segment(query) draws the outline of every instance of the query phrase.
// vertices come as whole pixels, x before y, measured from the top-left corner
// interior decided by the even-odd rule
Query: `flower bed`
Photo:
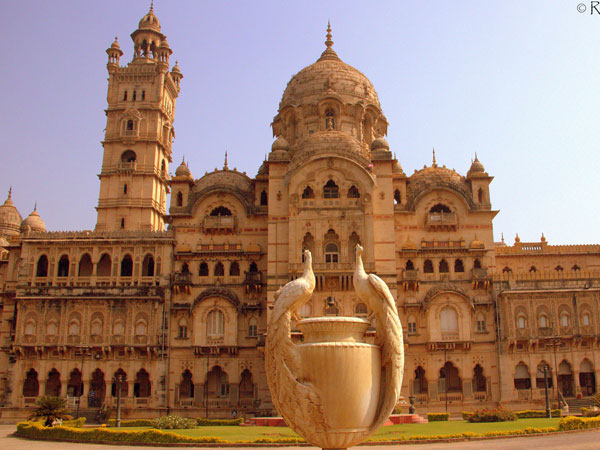
[[[468,422],[474,423],[487,422],[496,422],[513,421],[517,419],[517,415],[510,411],[505,410],[500,407],[498,408],[477,410],[471,415],[467,417]]]
[[[245,421],[243,418],[231,419],[214,419],[196,418],[196,422],[198,426],[238,426]]]
[[[449,419],[449,413],[427,413],[427,418],[429,422],[440,421],[448,421]]]
[[[600,428],[600,417],[576,417],[570,416],[560,420],[559,425],[559,430],[563,431],[576,430],[580,430],[592,428]]]

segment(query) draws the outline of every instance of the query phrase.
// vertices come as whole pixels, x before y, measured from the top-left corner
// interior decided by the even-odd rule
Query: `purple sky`
[[[364,73],[373,82],[390,125],[388,139],[407,175],[431,162],[431,147],[436,149],[437,162],[466,174],[475,151],[494,180],[491,186],[492,208],[501,210],[493,224],[497,241],[502,231],[511,244],[517,231],[523,241],[538,241],[543,231],[551,244],[598,243],[598,199],[600,192],[599,124],[600,60],[600,14],[587,12],[577,12],[578,0],[410,2],[318,1],[156,1],[155,10],[184,76],[176,110],[173,172],[184,154],[196,179],[223,163],[223,152],[229,152],[229,165],[254,176],[273,140],[270,125],[287,82],[293,74],[316,60],[322,51],[327,18],[332,20],[334,48],[342,59]],[[105,50],[117,35],[124,53],[122,65],[132,58],[131,33],[148,9],[149,1],[0,1],[0,25],[5,31],[0,46],[3,64],[0,132],[3,137],[0,170],[0,202],[12,184],[14,201],[24,218],[38,201],[38,211],[50,230],[92,229],[95,223],[105,114],[107,79]]]

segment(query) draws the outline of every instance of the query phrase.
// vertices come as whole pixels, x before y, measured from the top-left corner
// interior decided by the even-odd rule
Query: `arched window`
[[[93,264],[90,255],[86,252],[81,258],[79,263],[78,276],[81,277],[88,277],[92,275],[93,269]]]
[[[481,266],[481,261],[479,259],[475,259],[474,262],[473,267],[476,269],[481,269],[482,265]]]
[[[46,325],[46,335],[49,336],[56,336],[58,331],[58,326],[55,320],[50,320]]]
[[[258,334],[257,329],[257,324],[258,326],[257,320],[255,317],[251,317],[248,322],[248,337],[257,337]]]
[[[324,185],[323,190],[323,197],[326,199],[330,199],[339,198],[339,189],[335,182],[332,180],[330,180]]]
[[[146,277],[150,277],[154,276],[154,259],[152,255],[148,254],[144,257],[142,265],[142,276]]]
[[[186,274],[190,273],[189,268],[189,266],[187,262],[184,262],[182,265],[182,267],[181,272],[185,274]]]
[[[314,237],[312,236],[310,232],[309,232],[304,236],[303,243],[303,250],[309,250],[312,254],[314,251]],[[304,253],[302,253],[302,262],[304,262]]]
[[[559,272],[563,272],[564,269],[563,268],[561,265],[558,265],[555,267],[555,271]]]
[[[484,194],[482,189],[480,188],[479,187],[478,194],[478,201],[479,203],[483,203],[484,199]]]
[[[315,195],[313,189],[309,186],[307,186],[304,190],[302,194],[302,198],[305,199],[314,199],[315,197]]]
[[[69,274],[69,259],[67,255],[62,255],[59,261],[58,266],[57,276],[60,277],[67,277]]]
[[[240,267],[238,263],[238,262],[235,261],[230,264],[229,273],[230,276],[239,276],[240,274]]]
[[[54,367],[49,373],[46,381],[45,390],[45,396],[59,397],[61,392],[61,387],[62,385],[60,379],[60,373]]]
[[[515,389],[520,390],[525,390],[531,388],[531,380],[528,368],[522,361],[516,366],[514,378],[514,383]]]
[[[508,274],[512,273],[512,269],[510,267],[506,266],[505,266],[502,271],[504,273]]]
[[[41,255],[38,260],[37,264],[36,273],[36,277],[47,277],[48,273],[48,260],[46,255]]]
[[[442,273],[448,273],[449,271],[449,267],[447,261],[444,259],[442,259],[439,264],[439,272]]]
[[[349,189],[347,195],[348,198],[360,198],[360,194],[356,186],[352,185]]]
[[[113,327],[113,335],[117,336],[121,336],[123,335],[125,330],[123,321],[120,319],[118,319],[114,322]]]
[[[472,383],[474,392],[486,392],[486,380],[483,369],[478,363],[473,370],[473,376]]]
[[[118,391],[118,384],[120,379],[121,395],[122,399],[128,397],[128,390],[129,384],[127,381],[127,375],[125,371],[120,367],[114,374],[112,381],[111,388],[111,397],[117,397]]]
[[[413,385],[413,389],[415,394],[428,394],[428,385],[424,369],[419,365],[415,371],[415,376]]]
[[[445,306],[440,312],[440,325],[442,336],[450,337],[455,336],[457,337],[459,328],[458,327],[458,317],[457,312],[454,308],[449,306]]]
[[[127,195],[128,191],[128,185],[125,183],[123,186],[123,194],[126,195]]]
[[[181,339],[187,339],[187,334],[188,329],[187,325],[188,325],[187,321],[185,318],[181,318],[178,324],[178,338]]]
[[[127,101],[128,93],[126,89],[124,92],[123,99],[123,101]]]
[[[147,334],[147,323],[144,319],[140,319],[136,321],[135,330],[135,335],[138,336],[146,336]]]
[[[325,262],[328,263],[337,263],[339,259],[339,253],[338,246],[334,243],[328,243],[325,248]]]
[[[516,320],[518,330],[524,330],[527,326],[527,321],[525,316],[523,315],[519,315]]]
[[[584,326],[588,326],[591,325],[591,317],[589,313],[588,312],[584,312],[582,315],[582,323]]]
[[[252,378],[252,373],[246,368],[241,375],[241,380],[239,386],[239,393],[240,399],[250,399],[254,398],[254,386]]]
[[[264,190],[263,190],[260,195],[260,205],[263,206],[267,206],[268,204],[268,196],[266,191]]]
[[[121,266],[120,275],[123,277],[128,277],[132,276],[133,270],[133,261],[130,255],[126,255],[122,260],[121,262]]]
[[[540,329],[541,328],[548,328],[548,319],[546,315],[545,314],[541,314],[538,320]]]
[[[560,326],[563,327],[568,327],[570,324],[570,319],[568,314],[567,313],[563,313],[560,317]]]
[[[417,332],[417,322],[415,317],[411,315],[411,316],[408,317],[407,323],[408,333],[411,334],[416,334]]]
[[[439,203],[431,207],[430,212],[433,213],[450,213],[451,211],[451,209],[447,206],[443,204]]]
[[[151,385],[148,372],[145,371],[145,369],[141,369],[136,375],[134,386],[134,397],[141,398],[145,398],[150,397],[151,393]]]
[[[102,335],[103,327],[103,323],[101,318],[100,317],[96,317],[92,319],[90,330],[90,334],[93,336],[98,336]]]
[[[214,398],[224,398],[229,396],[229,386],[227,373],[222,370],[220,366],[216,366],[208,373],[207,378],[208,388],[207,388],[209,397]]]
[[[395,204],[401,204],[401,195],[399,190],[397,188],[394,192],[394,198]]]
[[[356,317],[366,318],[368,315],[368,311],[367,306],[363,303],[359,303],[355,305],[354,312]]]
[[[199,276],[205,277],[209,275],[209,268],[207,263],[206,262],[202,262],[200,265],[199,270]]]
[[[182,373],[179,394],[180,398],[194,398],[194,385],[192,379],[192,373],[187,369]]]
[[[460,259],[456,259],[454,265],[454,272],[457,273],[463,273],[464,271],[464,265],[462,260]]]
[[[136,160],[136,153],[131,150],[127,150],[121,154],[121,161],[129,163],[137,161]],[[131,120],[127,122],[129,123],[130,121],[133,125],[133,120]],[[133,130],[133,128],[130,129]]]
[[[125,228],[125,218],[121,218],[120,224],[120,228],[123,229]]]
[[[82,375],[78,368],[76,368],[71,371],[68,382],[67,387],[67,397],[81,397],[83,390],[83,386]]]
[[[405,270],[411,270],[409,271],[415,270],[413,262],[410,260],[408,260],[405,265]]]
[[[428,259],[424,261],[424,273],[432,273],[434,272],[433,265],[432,261]]]
[[[211,211],[210,216],[232,216],[232,215],[231,211],[227,208],[222,206],[218,206]]]
[[[222,263],[221,262],[217,262],[215,266],[214,273],[215,276],[224,276],[224,267]]]
[[[176,206],[178,207],[182,207],[183,205],[183,195],[181,191],[180,190],[177,194],[176,199]]]
[[[36,333],[37,325],[36,321],[32,318],[31,318],[27,320],[27,321],[24,328],[24,335],[27,336],[34,336]]]
[[[257,264],[253,261],[252,261],[249,267],[249,273],[257,273],[258,271],[258,269]]]
[[[68,335],[71,336],[79,336],[80,332],[80,323],[78,319],[73,319],[69,322]]]
[[[334,130],[335,128],[335,112],[331,109],[327,109],[325,113],[325,129],[328,130]]]
[[[445,393],[452,392],[458,392],[462,391],[462,381],[459,375],[458,370],[451,361],[447,361],[440,371],[439,384],[438,388],[439,392]]]
[[[100,277],[109,277],[111,274],[111,258],[109,254],[105,253],[103,253],[97,265],[97,276]]]
[[[39,387],[38,374],[32,367],[26,374],[25,379],[23,385],[23,389],[22,391],[23,397],[37,397],[39,394]]]
[[[477,317],[477,331],[481,333],[486,332],[486,324],[485,317],[483,314],[479,314]]]
[[[207,336],[210,338],[214,338],[223,337],[224,333],[224,315],[220,310],[214,309],[209,312],[207,319]]]
[[[100,369],[97,369],[92,373],[92,377],[90,381],[90,395],[88,398],[88,407],[100,407],[104,401],[106,390],[106,385],[104,377],[104,373]],[[92,396],[92,392],[95,394]]]
[[[166,165],[165,160],[162,160],[161,163],[161,174],[163,178],[166,177]]]
[[[534,273],[538,271],[537,270],[536,267],[532,265],[529,270],[530,273]]]

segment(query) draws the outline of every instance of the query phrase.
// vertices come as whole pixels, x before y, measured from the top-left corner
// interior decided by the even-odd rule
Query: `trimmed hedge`
[[[477,410],[470,416],[466,419],[471,423],[494,422],[515,421],[517,418],[516,414],[510,411],[505,410],[500,407],[498,408]]]
[[[194,419],[185,418],[175,415],[169,415],[165,416],[161,416],[153,421],[153,427],[157,429],[191,429],[196,427],[196,420]]]
[[[575,430],[579,430],[593,428],[600,428],[600,417],[592,417],[586,418],[569,416],[560,420],[558,426],[561,431]]]
[[[122,427],[154,427],[154,419],[135,419],[133,420],[121,420],[120,425]],[[107,422],[108,426],[112,427],[116,427],[116,419],[109,419]]]
[[[83,428],[86,421],[86,417],[80,417],[80,418],[72,420],[64,421],[62,422],[61,426],[76,428]]]
[[[440,421],[448,421],[449,419],[450,414],[448,413],[427,413],[427,418],[429,422]]]
[[[470,417],[474,415],[474,413],[473,412],[463,411],[461,413],[463,420],[468,420],[469,418]]]
[[[524,410],[522,411],[516,411],[515,413],[519,419],[528,418],[546,418],[546,410]],[[552,409],[551,414],[553,418],[562,417],[562,409]]]
[[[198,426],[238,426],[245,421],[243,418],[231,419],[214,419],[196,418],[196,422]]]

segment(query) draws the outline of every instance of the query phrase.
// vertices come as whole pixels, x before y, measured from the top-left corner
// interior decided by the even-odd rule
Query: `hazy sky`
[[[373,82],[389,124],[388,142],[408,175],[431,162],[431,149],[435,146],[437,161],[465,175],[475,152],[494,179],[491,186],[492,206],[500,211],[494,222],[495,239],[502,233],[511,244],[517,231],[523,241],[538,241],[543,231],[550,244],[598,243],[598,200],[600,192],[600,114],[600,13],[590,9],[591,3],[576,0],[458,1],[197,1],[157,0],[154,9],[184,77],[176,109],[173,173],[184,154],[196,179],[223,163],[223,152],[229,152],[229,165],[254,176],[273,140],[270,124],[290,76],[316,60],[324,48],[326,21],[331,18],[335,50],[344,61],[360,70]],[[105,117],[107,79],[105,51],[117,34],[124,53],[120,63],[125,64],[133,58],[130,35],[148,9],[149,1],[14,1],[0,0],[0,25],[4,31],[0,46],[2,70],[0,195],[3,201],[11,184],[14,202],[25,218],[38,201],[38,211],[50,230],[92,229],[95,223]]]

